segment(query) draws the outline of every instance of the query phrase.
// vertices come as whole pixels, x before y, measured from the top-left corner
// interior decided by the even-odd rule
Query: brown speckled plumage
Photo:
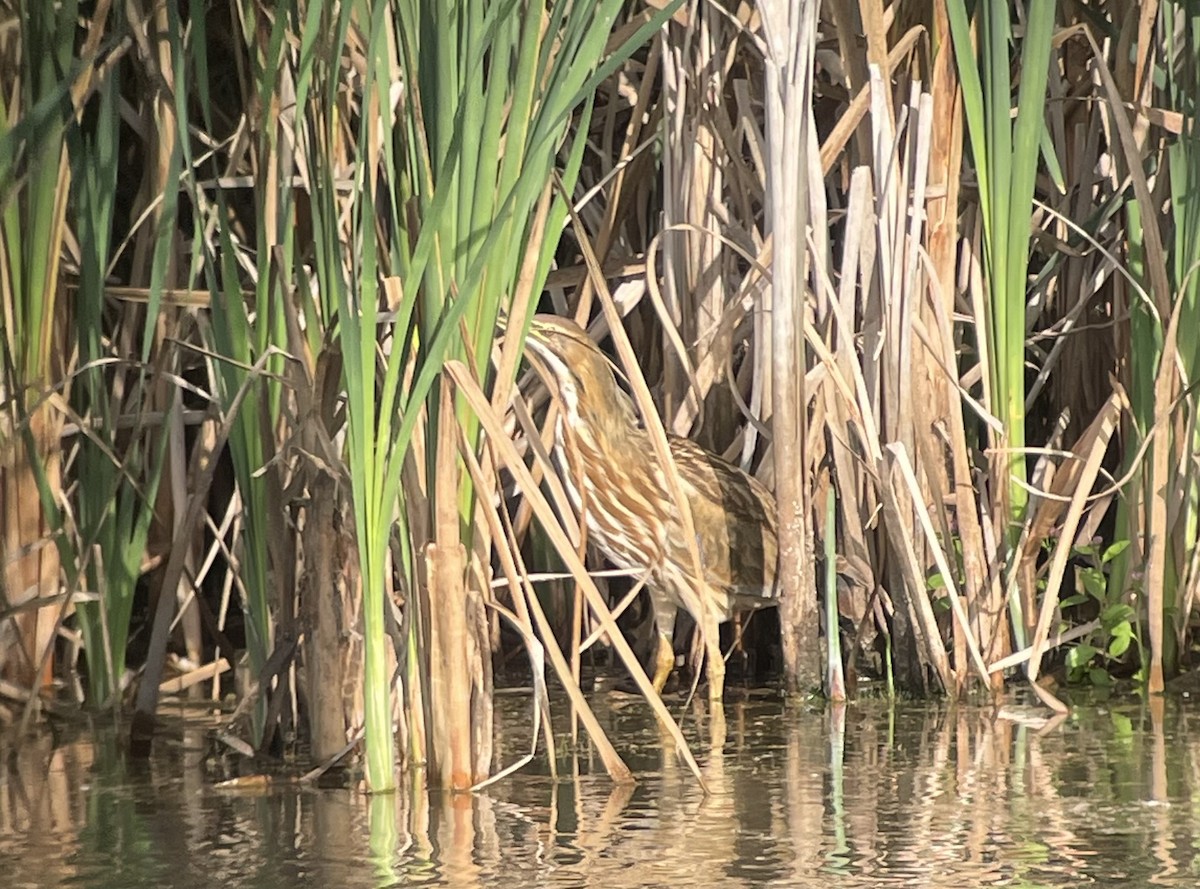
[[[607,358],[575,323],[554,316],[536,316],[525,344],[541,374],[553,382],[561,408],[554,451],[557,467],[575,508],[584,512],[589,539],[617,566],[646,575],[659,638],[654,684],[660,691],[675,661],[671,644],[676,608],[686,606],[687,592],[700,593],[679,510],[673,502],[649,436],[638,424],[632,403],[618,385]],[[735,611],[776,604],[777,546],[775,506],[771,492],[757,480],[685,438],[667,437],[692,516],[709,604],[718,621],[728,620]]]

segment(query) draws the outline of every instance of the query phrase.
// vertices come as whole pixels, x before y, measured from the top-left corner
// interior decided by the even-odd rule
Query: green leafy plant
[[[1025,398],[1026,310],[1030,235],[1029,216],[1043,144],[1045,95],[1057,4],[1049,0],[1035,0],[1029,5],[1019,55],[1020,78],[1014,118],[1013,111],[1014,23],[1008,3],[976,4],[973,14],[979,40],[973,39],[969,4],[956,0],[946,5],[960,80],[969,143],[979,184],[986,281],[986,324],[992,409],[1004,425],[999,463],[992,469],[1008,502],[1010,546],[1015,540],[1026,509],[1027,493],[1020,483],[1025,479],[1026,410]],[[1024,644],[1024,622],[1018,597],[1009,599],[1018,646]]]
[[[1103,548],[1096,542],[1074,548],[1074,555],[1086,561],[1076,569],[1077,591],[1062,600],[1061,607],[1066,608],[1094,603],[1092,607],[1098,609],[1097,626],[1087,637],[1068,652],[1065,662],[1070,682],[1088,682],[1097,687],[1108,687],[1112,681],[1111,666],[1123,661],[1130,648],[1136,644],[1140,651],[1140,642],[1137,630],[1137,613],[1124,594],[1115,595],[1110,591],[1109,572],[1112,563],[1128,548],[1130,541],[1122,540]]]

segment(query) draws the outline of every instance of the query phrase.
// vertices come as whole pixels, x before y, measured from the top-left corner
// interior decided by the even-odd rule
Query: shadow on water
[[[251,794],[217,790],[202,763],[208,741],[203,728],[181,727],[143,775],[127,770],[118,746],[104,732],[54,743],[48,735],[0,750],[0,872],[9,887],[370,887],[416,885],[479,886],[820,886],[1195,886],[1200,872],[1192,815],[1200,798],[1200,745],[1191,739],[1193,716],[1186,701],[1082,706],[1064,721],[1046,722],[1039,712],[867,703],[820,712],[752,700],[729,704],[714,716],[702,704],[686,715],[687,730],[702,758],[709,795],[703,795],[641,704],[598,697],[597,706],[639,780],[635,787],[613,787],[586,749],[573,756],[559,750],[560,780],[529,770],[473,796],[428,793],[417,775],[400,794],[370,798],[348,791],[277,787]],[[508,758],[527,748],[524,701],[506,695],[499,707],[497,749]]]

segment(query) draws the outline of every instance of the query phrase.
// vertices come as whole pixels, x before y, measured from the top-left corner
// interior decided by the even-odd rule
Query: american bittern
[[[673,632],[677,609],[684,606],[703,629],[731,619],[734,612],[776,604],[777,535],[774,497],[761,482],[686,439],[668,436],[669,446],[693,520],[703,580],[697,583],[691,551],[686,542],[679,506],[671,500],[666,480],[647,430],[640,427],[630,398],[619,388],[607,358],[576,323],[554,316],[540,315],[533,320],[526,343],[540,374],[556,385],[560,407],[552,456],[573,506],[585,515],[588,538],[613,563],[646,579],[657,633],[657,646],[653,684],[660,693],[674,667]],[[724,665],[709,662],[710,696],[720,698]],[[698,602],[713,619],[693,612]]]

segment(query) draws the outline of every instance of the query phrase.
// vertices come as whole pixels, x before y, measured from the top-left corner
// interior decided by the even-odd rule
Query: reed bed
[[[298,731],[325,762],[362,739],[367,786],[389,791],[400,768],[427,768],[434,783],[462,790],[495,777],[492,712],[497,670],[527,660],[532,721],[551,752],[550,687],[560,688],[614,780],[632,779],[583,690],[585,651],[603,638],[696,768],[671,712],[651,690],[545,452],[554,406],[521,368],[522,332],[536,310],[574,316],[612,349],[666,431],[692,437],[773,486],[779,504],[782,678],[791,692],[853,693],[857,674],[875,670],[893,692],[998,694],[1026,682],[1049,708],[1064,710],[1060,685],[1134,680],[1154,694],[1187,665],[1198,581],[1195,368],[1200,17],[1184,2],[1104,4],[919,2],[464,2],[453,9],[421,0],[49,4],[0,2],[0,530],[0,715],[7,723],[84,706],[130,710],[135,751],[147,748],[162,693],[237,699],[221,737],[246,751],[275,749]]]

